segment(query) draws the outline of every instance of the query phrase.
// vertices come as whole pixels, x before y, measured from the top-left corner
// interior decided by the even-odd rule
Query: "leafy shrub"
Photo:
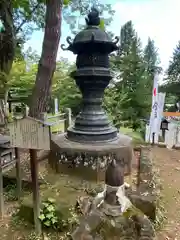
[[[79,220],[79,218],[74,208],[70,208],[66,213],[67,214],[57,213],[55,205],[55,200],[51,198],[49,198],[44,202],[42,203],[43,207],[41,210],[41,212],[39,218],[42,224],[45,228],[52,228],[61,231],[70,231],[78,224]]]
[[[8,184],[5,188],[4,195],[5,195],[5,199],[8,201],[16,201],[17,199],[17,189],[16,185],[10,184],[9,186]]]
[[[43,226],[47,228],[53,228],[57,229],[58,227],[57,222],[58,224],[58,219],[55,206],[55,200],[51,198],[48,198],[48,200],[44,202],[43,203],[43,208],[41,209],[41,213],[39,217],[40,220]]]

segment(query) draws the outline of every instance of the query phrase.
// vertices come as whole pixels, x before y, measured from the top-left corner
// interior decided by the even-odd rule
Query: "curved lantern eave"
[[[62,43],[61,48],[64,51],[70,51],[75,54],[80,54],[82,52],[88,52],[86,53],[97,51],[98,49],[98,52],[109,54],[113,52],[118,50],[119,48],[116,44],[118,43],[116,42],[112,42],[98,41],[88,40],[90,41],[85,41],[79,42],[81,41],[74,43],[71,44],[67,47],[66,48],[64,43],[63,45]]]

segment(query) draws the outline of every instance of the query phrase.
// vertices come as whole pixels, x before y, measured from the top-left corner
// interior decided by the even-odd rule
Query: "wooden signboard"
[[[27,117],[22,119],[16,120],[14,122],[9,124],[11,146],[14,147],[28,149],[34,149],[39,150],[43,149],[44,150],[50,150],[50,126],[47,126],[49,125],[43,123],[42,121],[34,119],[30,117]]]
[[[44,123],[43,121],[32,118],[28,116],[27,117],[17,120],[16,119],[13,123],[9,124],[11,146],[18,150],[18,148],[29,149],[30,155],[31,176],[32,180],[33,189],[33,194],[34,216],[34,220],[36,233],[39,235],[41,234],[41,224],[39,219],[40,211],[40,199],[39,195],[38,172],[37,150],[50,150],[50,125]]]

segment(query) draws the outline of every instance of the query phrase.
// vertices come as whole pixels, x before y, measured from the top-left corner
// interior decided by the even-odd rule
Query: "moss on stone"
[[[95,187],[97,187],[96,183],[94,182],[89,183],[85,181],[84,182],[79,180],[78,178],[74,178],[69,176],[56,174],[50,175],[52,174],[47,174],[49,175],[44,178],[48,182],[45,184],[40,185],[40,197],[41,203],[45,201],[49,198],[53,198],[55,200],[55,204],[57,209],[57,214],[62,215],[66,218],[67,213],[68,215],[69,209],[70,207],[75,206],[78,196],[87,194],[86,193],[86,189],[95,189]],[[18,214],[24,219],[32,223],[33,221],[33,210],[32,193],[23,197],[19,212]]]

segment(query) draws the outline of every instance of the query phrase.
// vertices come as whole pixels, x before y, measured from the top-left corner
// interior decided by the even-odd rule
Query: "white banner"
[[[160,132],[161,123],[163,115],[164,106],[165,102],[165,99],[166,93],[158,93],[158,121],[157,130],[158,128]]]
[[[159,76],[157,73],[154,78],[153,88],[152,97],[152,106],[150,120],[149,128],[146,139],[147,137],[147,140],[149,136],[149,141],[151,142],[153,141],[152,137],[154,133],[154,143],[158,143],[158,137],[159,139],[161,121],[163,116],[163,112],[165,100],[165,93],[158,93],[158,84]]]
[[[154,132],[155,136],[154,142],[157,143],[158,141],[158,136],[157,136],[159,132],[159,130],[157,126],[158,126],[158,81],[159,75],[156,74],[154,78],[153,90],[152,97],[152,106],[150,120],[150,125],[149,123],[150,129],[150,142],[152,142],[152,139],[153,134]]]

